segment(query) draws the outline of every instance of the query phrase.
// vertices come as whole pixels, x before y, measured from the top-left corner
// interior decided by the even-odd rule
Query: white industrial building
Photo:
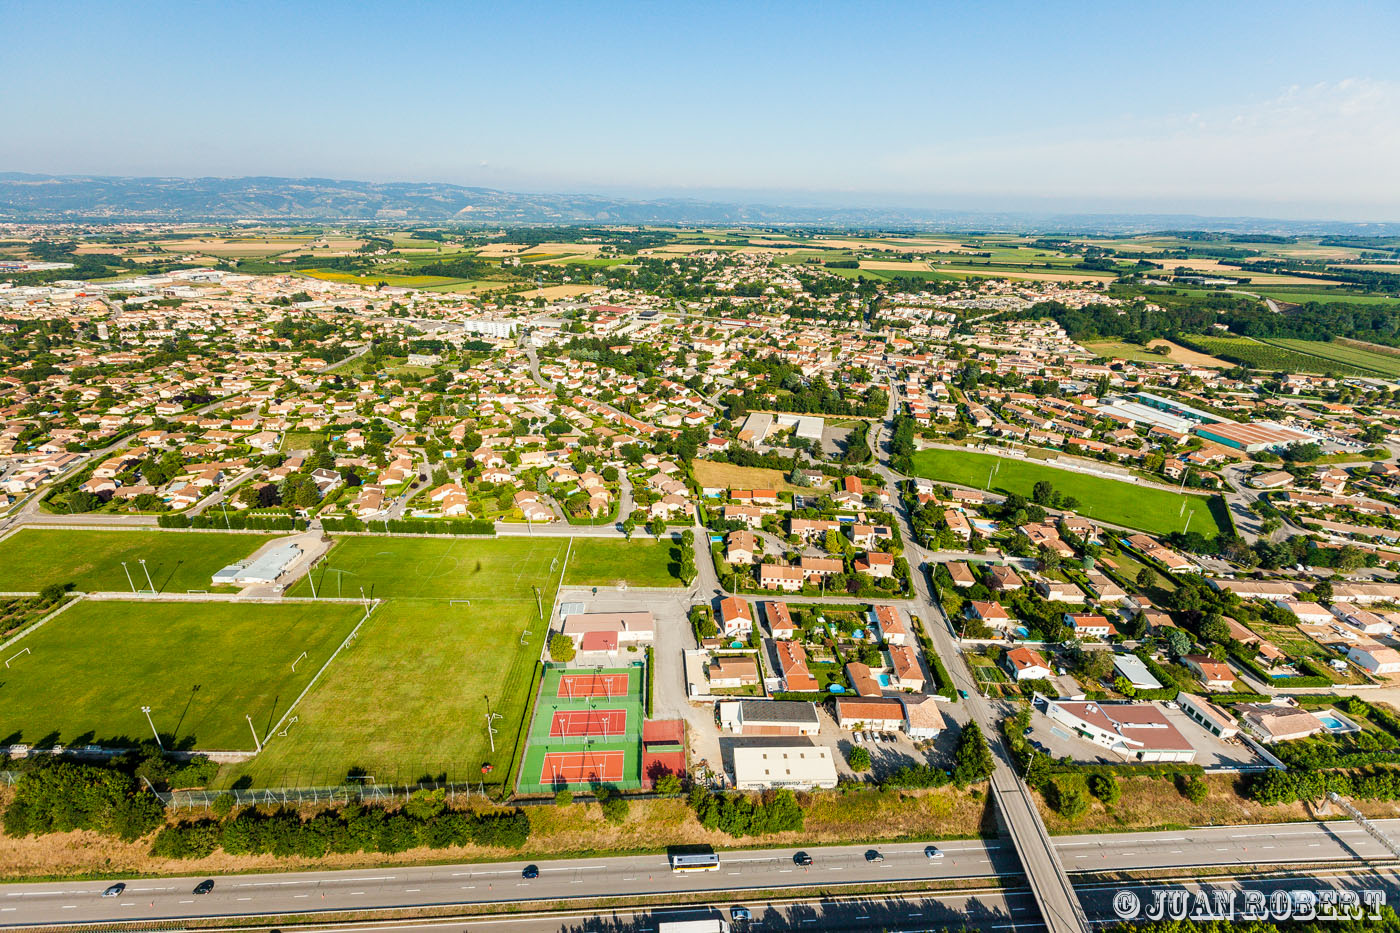
[[[807,743],[736,747],[732,748],[735,788],[743,790],[762,790],[772,788],[787,788],[797,790],[817,788],[831,789],[837,785],[837,772],[830,748]]]

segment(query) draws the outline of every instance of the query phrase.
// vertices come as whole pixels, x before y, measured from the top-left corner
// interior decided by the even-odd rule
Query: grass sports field
[[[681,542],[664,537],[658,542],[639,528],[632,540],[578,538],[574,541],[565,584],[573,586],[616,586],[620,580],[632,587],[680,587],[679,568]]]
[[[575,790],[586,790],[599,783],[614,785],[623,790],[641,787],[642,763],[643,666],[604,668],[547,668],[543,673],[517,785],[522,793],[552,793],[565,786]]]
[[[1182,531],[1190,515],[1190,530],[1213,539],[1223,528],[1210,507],[1210,497],[1177,493],[1064,470],[1035,463],[985,454],[929,448],[913,456],[915,474],[925,478],[979,488],[986,488],[989,475],[996,464],[1000,464],[991,480],[991,491],[1002,493],[1016,493],[1029,497],[1036,481],[1049,481],[1057,491],[1078,499],[1077,513],[1086,517],[1158,534]],[[1180,513],[1185,499],[1185,514]]]
[[[509,774],[545,633],[537,607],[549,614],[565,562],[567,539],[542,537],[487,540],[366,537],[343,537],[314,572],[322,596],[359,594],[359,587],[385,601],[302,704],[285,737],[276,737],[256,759],[221,776],[226,783],[245,778],[257,787],[336,785],[355,772],[383,784],[413,781],[424,776],[499,784]],[[494,754],[484,728],[488,695],[496,729]],[[310,595],[305,579],[294,593]],[[482,763],[493,765],[490,775],[480,773]]]
[[[144,558],[153,584],[158,592],[181,593],[191,589],[210,589],[212,574],[232,562],[247,557],[274,535],[142,530],[38,529],[24,528],[0,542],[0,591],[36,591],[51,583],[72,583],[83,592],[130,591],[130,584],[120,562],[125,561],[137,589],[148,589],[139,560]]]
[[[129,744],[152,737],[141,706],[151,706],[151,718],[168,747],[219,750],[253,749],[253,737],[245,716],[251,716],[260,736],[266,735],[364,615],[361,606],[341,604],[236,605],[227,603],[119,602],[82,601],[5,651],[11,667],[0,672],[0,744]]]

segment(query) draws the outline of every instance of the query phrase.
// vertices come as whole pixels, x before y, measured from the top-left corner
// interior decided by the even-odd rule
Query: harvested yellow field
[[[534,289],[520,293],[522,297],[529,298],[541,297],[546,299],[569,298],[596,292],[602,290],[601,286],[589,284],[563,284]]]
[[[911,262],[863,260],[860,264],[860,269],[901,272],[930,271],[929,263],[921,261]]]
[[[742,467],[727,463],[720,463],[696,459],[692,463],[692,470],[696,480],[700,485],[709,487],[774,489],[780,492],[802,493],[814,489],[826,489],[830,487],[830,480],[823,478],[815,481],[813,487],[799,487],[788,482],[784,473],[778,470],[750,467]]]
[[[1226,369],[1234,365],[1224,361],[1163,339],[1159,339],[1149,342],[1148,347],[1152,349],[1162,345],[1169,348],[1167,358],[1175,362],[1206,368]]]
[[[189,240],[160,242],[158,246],[166,252],[188,252],[219,256],[242,256],[268,255],[306,248],[308,240],[238,240],[216,239],[193,239]]]

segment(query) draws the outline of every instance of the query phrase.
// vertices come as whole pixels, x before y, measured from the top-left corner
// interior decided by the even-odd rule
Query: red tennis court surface
[[[553,737],[607,735],[620,735],[626,733],[628,717],[626,710],[586,710],[556,711],[553,715],[549,736]]]
[[[625,752],[618,750],[591,752],[550,752],[544,756],[540,779],[541,784],[575,783],[620,780],[624,777]]]
[[[681,777],[686,776],[686,755],[683,749],[658,752],[652,751],[644,751],[643,756],[643,775],[646,780],[653,782],[660,777],[668,773]]]
[[[574,698],[597,696],[626,696],[629,691],[629,673],[582,673],[561,675],[557,693],[557,697]]]

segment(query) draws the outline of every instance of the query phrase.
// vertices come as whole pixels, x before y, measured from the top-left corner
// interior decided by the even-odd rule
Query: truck
[[[718,918],[703,919],[678,921],[665,921],[657,924],[657,933],[730,933],[730,926],[725,920]]]

